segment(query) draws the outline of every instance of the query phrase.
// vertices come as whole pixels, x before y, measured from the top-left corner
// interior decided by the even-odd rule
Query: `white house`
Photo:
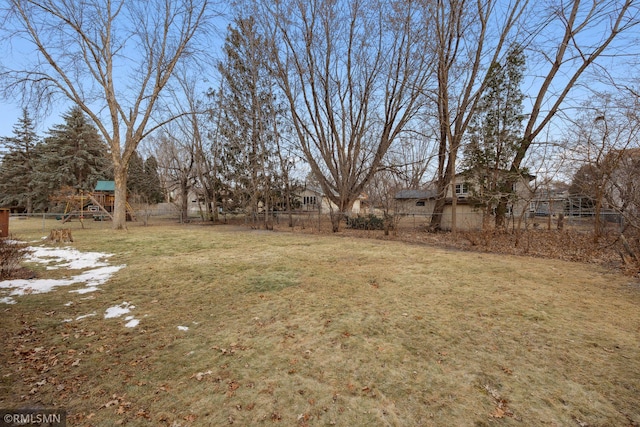
[[[326,197],[324,193],[320,188],[312,186],[307,186],[298,196],[301,204],[300,210],[308,212],[316,212],[320,211],[323,214],[327,214],[338,211],[338,207]],[[350,214],[356,215],[360,214],[363,209],[363,203],[366,199],[366,195],[362,194],[354,201]]]

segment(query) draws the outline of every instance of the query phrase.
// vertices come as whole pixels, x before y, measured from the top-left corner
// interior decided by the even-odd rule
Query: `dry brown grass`
[[[76,248],[116,253],[113,262],[129,265],[88,299],[61,289],[49,294],[20,296],[16,305],[0,306],[2,330],[0,407],[36,405],[66,407],[72,425],[323,425],[464,426],[497,425],[588,426],[640,425],[640,310],[640,287],[636,281],[595,266],[561,261],[454,251],[400,242],[328,236],[241,230],[224,226],[132,226],[128,232],[116,233],[103,229],[73,230]],[[137,329],[124,328],[122,319],[103,319],[104,309],[126,300],[137,307],[131,312],[141,321]],[[11,225],[15,234],[31,239],[41,234],[40,225],[29,220]],[[94,312],[98,315],[67,323],[61,321]]]

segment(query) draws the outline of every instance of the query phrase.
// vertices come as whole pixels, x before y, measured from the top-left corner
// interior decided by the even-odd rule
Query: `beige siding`
[[[321,203],[321,214],[328,214],[332,212],[337,212],[337,206],[326,197],[316,191],[308,189],[303,190],[299,196],[301,203],[301,209],[304,211],[313,211],[317,212],[319,207],[317,203]],[[350,213],[353,214],[359,214],[361,210],[361,200],[357,199],[354,203]],[[315,200],[315,204],[311,202]]]

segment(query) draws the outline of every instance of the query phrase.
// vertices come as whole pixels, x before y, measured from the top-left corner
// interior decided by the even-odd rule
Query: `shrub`
[[[372,214],[367,215],[369,216],[361,216],[351,217],[347,218],[347,227],[351,229],[376,230],[384,230],[384,220]]]
[[[0,239],[0,280],[9,279],[17,271],[20,269],[20,265],[26,256],[30,251],[27,247],[27,245],[10,239]]]

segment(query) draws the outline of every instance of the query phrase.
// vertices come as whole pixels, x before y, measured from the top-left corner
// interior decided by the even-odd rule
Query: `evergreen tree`
[[[96,128],[87,118],[79,107],[73,107],[67,113],[63,115],[64,123],[55,126],[48,132],[49,136],[45,138],[41,157],[37,166],[38,187],[41,194],[51,195],[64,188],[71,188],[75,190],[92,191],[95,187],[97,180],[109,179],[109,168],[110,164],[108,147],[99,134]]]
[[[503,224],[507,203],[514,198],[513,185],[517,180],[520,173],[508,170],[516,153],[522,134],[522,124],[525,117],[522,113],[524,96],[520,88],[523,78],[525,59],[522,48],[518,44],[509,50],[504,64],[492,63],[487,75],[487,86],[478,104],[476,114],[473,119],[464,153],[464,165],[466,169],[470,188],[478,204],[486,209],[487,215],[496,210],[496,226]]]
[[[144,163],[142,157],[135,151],[132,155],[129,164],[127,179],[127,186],[129,194],[135,199],[140,199],[144,192]]]
[[[236,18],[234,27],[229,27],[228,34],[223,48],[224,60],[217,66],[223,78],[223,84],[220,94],[221,115],[219,125],[222,140],[221,155],[221,168],[224,179],[229,185],[229,193],[239,207],[244,209],[255,221],[260,203],[267,211],[272,204],[272,189],[277,178],[274,142],[274,122],[277,116],[273,91],[273,80],[266,65],[266,54],[268,50],[265,40],[258,34],[255,22],[252,18]]]
[[[162,188],[158,172],[158,162],[154,156],[151,156],[144,161],[144,196],[147,202],[152,204],[161,203],[164,199]]]
[[[28,213],[34,212],[34,203],[37,198],[35,168],[39,147],[39,138],[36,133],[34,124],[26,109],[23,109],[21,117],[13,128],[13,136],[0,139],[6,153],[3,157],[0,166],[0,206],[12,207],[23,209]]]
[[[151,156],[145,160],[135,151],[130,161],[127,180],[129,193],[132,199],[138,203],[158,203],[163,202],[164,198],[159,176],[158,171],[158,164],[156,158]]]

